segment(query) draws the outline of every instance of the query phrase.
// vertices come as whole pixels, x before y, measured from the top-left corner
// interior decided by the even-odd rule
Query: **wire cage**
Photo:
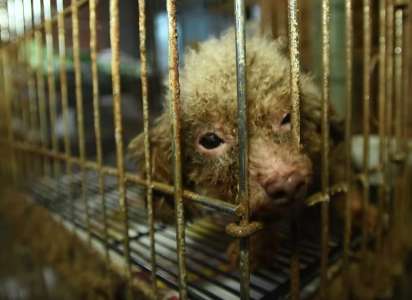
[[[322,128],[321,190],[305,199],[308,205],[319,207],[321,218],[319,238],[314,240],[300,239],[294,217],[284,228],[281,241],[272,265],[251,271],[249,254],[250,238],[265,225],[250,218],[248,181],[248,112],[246,82],[246,5],[253,1],[227,1],[234,9],[238,110],[239,176],[237,204],[186,190],[182,180],[181,111],[179,72],[179,36],[181,32],[176,0],[167,0],[169,102],[173,153],[173,185],[155,181],[151,174],[150,127],[151,109],[158,104],[150,95],[159,86],[153,86],[151,64],[153,57],[147,47],[153,40],[153,28],[147,25],[151,15],[149,1],[136,0],[136,16],[139,22],[130,26],[137,29],[140,62],[129,71],[139,76],[124,80],[120,35],[123,25],[120,15],[121,1],[73,0],[69,3],[62,0],[15,0],[0,2],[1,69],[1,175],[12,179],[15,187],[30,193],[35,201],[101,253],[108,265],[116,266],[133,286],[143,290],[148,298],[165,298],[165,290],[179,292],[179,299],[303,299],[315,296],[329,300],[334,278],[341,273],[346,285],[350,280],[353,262],[361,264],[364,270],[370,267],[365,261],[370,252],[374,254],[373,270],[377,277],[383,269],[383,261],[401,256],[407,230],[410,196],[408,112],[411,108],[409,87],[410,7],[409,0],[344,1],[344,37],[345,53],[341,62],[344,67],[345,131],[345,180],[336,184],[330,184],[329,137],[331,65],[331,1],[322,0],[320,14],[320,74],[322,106],[321,120]],[[288,55],[290,62],[290,90],[292,135],[296,149],[301,145],[300,120],[300,87],[302,25],[298,6],[305,5],[297,0],[287,0],[278,14],[279,31],[288,37]],[[124,151],[128,124],[133,117],[139,118],[144,135],[145,177],[138,175],[131,169]],[[368,230],[368,219],[363,216],[361,230],[353,230],[349,195],[354,186],[360,186],[364,208],[370,204],[372,192],[378,212],[377,231],[372,235]],[[156,222],[154,199],[156,192],[175,197],[175,226]],[[343,226],[337,236],[330,231],[329,204],[336,194],[345,194]],[[208,207],[221,217],[206,218],[190,223],[185,221],[184,206],[189,202]],[[233,240],[239,240],[240,254],[238,270],[224,270],[226,246]],[[128,80],[130,85],[140,89],[131,100],[135,102],[136,115],[125,117],[129,110],[124,105],[124,82]],[[361,171],[353,171],[352,156],[355,128],[362,138]],[[108,126],[102,112],[102,93],[111,94]],[[106,40],[110,61],[105,65],[100,64],[99,47]],[[107,31],[102,30],[101,14],[109,18]],[[114,146],[115,157],[107,157],[106,146]],[[379,153],[375,167],[371,168],[371,153]],[[227,225],[219,220],[228,216],[235,221]],[[88,73],[84,71],[86,58],[82,49],[87,49]],[[103,92],[103,80],[108,81],[109,91]],[[100,75],[103,68],[107,71],[106,77]],[[361,125],[354,124],[354,120],[363,120]],[[104,140],[108,130],[111,140]],[[361,90],[356,80],[361,79]],[[263,9],[268,2],[262,1]]]

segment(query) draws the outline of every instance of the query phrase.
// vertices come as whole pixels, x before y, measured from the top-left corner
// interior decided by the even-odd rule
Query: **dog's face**
[[[291,106],[289,92],[289,63],[285,55],[281,52],[279,44],[264,37],[254,37],[247,41],[247,94],[248,110],[250,209],[253,218],[281,211],[302,201],[315,177],[313,167],[317,163],[320,150],[320,97],[311,79],[302,74],[301,79],[301,126],[302,148],[297,150],[292,140],[291,127]],[[229,33],[219,39],[214,39],[201,44],[197,52],[190,52],[186,57],[186,64],[181,73],[183,173],[185,187],[199,193],[235,202],[238,188],[238,161],[236,79],[235,55],[233,34]],[[171,125],[167,110],[157,121],[151,133],[153,175],[155,179],[172,183]],[[143,162],[143,136],[138,136],[130,145],[131,152],[139,161]]]

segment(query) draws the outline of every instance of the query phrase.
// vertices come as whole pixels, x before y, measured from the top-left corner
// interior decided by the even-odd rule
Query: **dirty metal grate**
[[[240,276],[237,270],[229,272],[224,270],[227,260],[225,253],[228,244],[232,239],[223,232],[224,227],[205,218],[188,225],[186,229],[186,256],[190,299],[240,299]],[[117,179],[111,176],[105,176],[105,196],[108,233],[107,243],[104,237],[104,225],[102,199],[99,193],[98,174],[94,172],[86,172],[87,198],[91,237],[93,241],[108,247],[110,253],[124,254],[122,214],[118,202]],[[29,188],[36,201],[51,211],[74,225],[80,231],[87,234],[88,229],[84,203],[81,198],[81,173],[76,173],[70,176],[65,175],[55,179],[43,178]],[[151,268],[150,259],[150,244],[149,231],[142,190],[135,186],[130,186],[127,191],[129,226],[129,237],[132,263],[141,277],[149,280]],[[282,241],[272,265],[259,269],[251,274],[250,293],[251,299],[275,299],[288,298],[290,289],[290,266],[291,248],[287,241]],[[178,290],[178,273],[175,226],[156,223],[155,229],[157,276],[169,289]],[[302,298],[308,298],[319,286],[319,243],[305,240],[301,242],[300,265],[302,289],[301,294]],[[342,254],[342,246],[331,239],[329,264],[334,265]]]

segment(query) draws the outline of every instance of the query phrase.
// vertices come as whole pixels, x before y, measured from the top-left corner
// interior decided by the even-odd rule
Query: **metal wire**
[[[173,163],[175,207],[176,213],[176,235],[178,256],[179,276],[179,289],[180,299],[187,299],[187,277],[185,259],[185,236],[184,217],[182,179],[181,154],[181,133],[180,112],[181,108],[180,97],[179,68],[178,41],[178,36],[176,24],[176,0],[168,0],[167,3],[169,42],[169,88],[171,92],[171,97],[169,103],[169,111],[171,120],[173,141],[172,144],[172,151],[174,159]]]
[[[25,47],[26,59],[26,73],[28,77],[28,94],[30,122],[29,126],[31,133],[30,139],[32,144],[39,145],[37,135],[40,131],[38,115],[38,110],[37,101],[36,97],[35,74],[32,68],[31,59],[29,52],[30,47],[34,40],[34,33],[30,35],[27,35],[27,31],[31,29],[33,25],[32,20],[32,6],[31,1],[26,1],[24,8],[24,13],[26,20],[26,30],[25,32],[27,40],[27,43]],[[33,163],[32,175],[36,176],[40,176],[41,172],[41,167],[40,163],[39,158],[35,153],[32,157]]]
[[[352,162],[351,158],[352,142],[352,112],[353,90],[353,43],[354,39],[353,16],[353,4],[352,0],[345,0],[345,20],[346,60],[346,102],[345,125],[345,174],[348,190],[345,197],[344,232],[344,242],[343,265],[343,269],[345,284],[350,282],[349,262],[351,233],[351,212],[350,197],[352,189]]]
[[[14,104],[16,107],[16,118],[13,119],[18,119],[20,126],[20,132],[17,137],[19,139],[26,139],[27,130],[29,129],[29,119],[28,121],[29,114],[27,102],[28,102],[24,87],[26,82],[23,80],[16,79],[13,84],[18,87],[13,97],[15,98]],[[15,63],[18,69],[19,70],[24,71],[26,62],[26,58],[24,50],[25,48],[26,38],[16,45],[16,59]],[[18,22],[20,24],[18,30],[20,33],[24,33],[25,29],[24,14],[24,10],[22,14],[21,11],[23,9],[21,0],[14,1],[14,7],[16,19],[16,26]],[[22,152],[18,155],[20,155],[21,174],[22,178],[28,177],[31,169],[30,162],[30,154]]]
[[[386,21],[386,41],[387,39],[386,55],[386,124],[385,132],[386,138],[386,147],[387,151],[386,155],[386,159],[388,162],[384,171],[385,182],[391,182],[392,177],[391,172],[389,161],[390,157],[392,154],[392,147],[393,119],[392,115],[393,105],[393,90],[394,86],[393,75],[393,52],[394,40],[393,36],[394,28],[394,8],[392,0],[387,0]],[[384,202],[385,208],[389,213],[389,208],[391,200],[391,189],[388,187],[386,191]]]
[[[395,36],[394,71],[394,76],[395,88],[394,92],[395,100],[395,127],[396,147],[396,151],[398,155],[402,152],[403,144],[402,128],[403,124],[403,102],[402,104],[403,96],[403,92],[402,88],[403,84],[402,80],[403,78],[403,37],[403,8],[397,8],[395,11]]]
[[[148,91],[147,57],[146,42],[146,0],[139,0],[139,38],[141,70],[142,97],[144,137],[145,168],[146,178],[148,185],[146,189],[147,213],[149,230],[150,244],[151,270],[152,289],[155,296],[157,296],[156,271],[156,258],[155,239],[154,220],[153,197],[153,189],[151,188],[152,182],[152,169],[150,147],[149,124],[149,114]]]
[[[362,209],[366,212],[369,204],[369,145],[370,123],[370,94],[371,76],[370,72],[371,68],[371,7],[370,0],[363,0],[363,173],[364,177],[363,184]],[[363,236],[362,241],[362,249],[363,255],[366,255],[366,246],[368,235],[368,223],[367,214],[364,214],[363,220],[362,233]]]
[[[3,95],[5,110],[4,114],[7,126],[6,125],[7,133],[7,142],[10,147],[9,149],[10,159],[9,164],[9,168],[11,172],[12,181],[16,184],[17,178],[17,174],[16,157],[11,145],[13,145],[14,141],[12,125],[12,118],[10,93],[9,89],[11,85],[10,84],[10,76],[9,61],[7,49],[2,48],[1,50],[2,66],[4,86],[4,95]],[[10,31],[8,27],[7,29],[10,37]]]
[[[126,197],[124,162],[123,143],[122,112],[121,98],[120,81],[120,51],[119,28],[119,0],[110,0],[110,37],[112,53],[112,78],[113,94],[114,108],[115,130],[116,151],[118,178],[118,185],[119,199],[123,216],[124,226],[123,238],[124,240],[124,254],[127,271],[127,275],[131,278],[130,246],[128,233],[129,229],[128,218],[128,205]]]
[[[387,146],[385,131],[387,127],[386,122],[387,120],[385,115],[386,111],[386,83],[385,85],[386,77],[386,47],[387,49],[386,40],[386,23],[387,19],[386,12],[386,0],[380,0],[379,3],[379,100],[379,124],[378,128],[379,136],[379,165],[382,176],[384,176],[384,171],[387,167],[387,163],[386,159],[387,153],[386,144]],[[377,224],[377,232],[376,237],[377,241],[376,246],[376,251],[379,258],[382,254],[383,226],[384,205],[386,190],[387,189],[385,180],[382,180],[379,186],[378,207],[378,213],[379,221]],[[375,274],[376,278],[379,278],[381,270],[378,265]]]
[[[290,96],[292,107],[291,119],[293,140],[296,148],[300,151],[300,87],[300,78],[299,43],[298,20],[297,13],[298,15],[298,4],[296,0],[288,0],[288,13],[289,35],[290,82]],[[292,232],[292,238],[294,247],[291,259],[291,299],[296,300],[300,298],[300,283],[299,260],[298,239],[299,241],[299,221],[297,216],[293,218],[291,226]]]
[[[406,1],[406,5],[404,9],[404,22],[405,26],[404,31],[404,56],[403,60],[404,60],[403,68],[404,72],[403,77],[403,124],[403,151],[405,151],[405,157],[408,158],[410,154],[410,150],[408,144],[409,139],[408,136],[408,125],[410,124],[408,121],[408,113],[410,110],[410,105],[408,100],[410,99],[410,70],[411,66],[410,61],[410,53],[411,31],[411,16],[412,6],[410,1]],[[410,202],[411,197],[409,184],[410,182],[410,174],[411,168],[406,164],[402,176],[404,180],[403,184],[404,198],[403,221],[401,227],[404,228],[404,237],[408,236],[408,232],[406,228],[408,228],[409,216],[406,212],[410,211]]]
[[[67,78],[66,55],[66,43],[65,38],[66,34],[65,25],[65,21],[63,11],[63,0],[57,0],[56,4],[57,6],[58,17],[57,22],[58,35],[59,53],[59,69],[60,87],[61,97],[62,113],[64,132],[63,142],[64,144],[64,152],[67,157],[70,157],[72,154],[71,148],[72,148],[70,136],[69,131],[69,112],[68,95]],[[71,186],[69,186],[68,191],[68,198],[71,204],[71,221],[75,224],[75,219],[73,199],[73,194]],[[65,164],[65,171],[69,178],[73,178],[72,165],[70,161],[66,159]]]
[[[36,70],[36,74],[37,94],[38,100],[40,128],[41,140],[41,145],[44,149],[48,147],[47,128],[47,124],[48,124],[47,120],[45,92],[45,82],[44,77],[42,72],[42,68],[43,64],[39,63]],[[38,62],[42,62],[43,60],[42,39],[42,35],[41,31],[35,31],[35,38],[36,46],[38,54],[37,59],[38,57]],[[49,161],[45,157],[43,160],[43,174],[46,176],[50,176],[51,172]]]
[[[102,171],[103,163],[103,156],[101,132],[101,125],[99,93],[98,68],[97,67],[97,43],[96,12],[96,0],[89,0],[89,17],[90,39],[90,47],[93,94],[93,110],[96,150],[96,159],[98,170],[98,176],[99,194],[101,198],[102,206],[103,231],[103,235],[105,242],[105,254],[106,262],[110,263],[110,259],[108,245],[108,226],[106,210],[105,185],[105,178]]]
[[[395,128],[395,152],[393,158],[399,165],[399,173],[400,175],[395,182],[395,196],[393,208],[394,224],[392,229],[397,239],[402,243],[403,236],[402,219],[405,199],[404,198],[404,192],[403,177],[405,174],[404,156],[402,127],[404,123],[403,117],[404,115],[402,111],[404,107],[403,104],[403,40],[404,36],[403,11],[403,6],[395,6],[395,17],[394,60],[394,88],[395,112],[394,110],[395,118],[394,122]],[[394,254],[400,254],[400,250],[394,248]]]
[[[322,139],[322,151],[321,168],[322,172],[321,185],[323,194],[327,194],[329,189],[329,107],[330,85],[330,4],[329,0],[322,0],[322,117],[321,121]],[[327,299],[327,292],[328,280],[327,276],[328,256],[329,251],[328,247],[329,241],[329,203],[326,201],[321,204],[321,246],[320,295],[321,299]]]
[[[245,210],[240,222],[243,227],[249,225],[249,186],[248,167],[249,153],[248,126],[247,112],[246,69],[246,47],[245,24],[245,4],[243,0],[235,0],[235,14],[236,60],[237,94],[238,116],[238,133],[239,155],[239,183],[238,200]],[[241,299],[249,299],[250,295],[250,268],[249,245],[249,237],[240,239],[240,257],[239,266],[241,275]]]
[[[78,138],[79,156],[81,164],[80,165],[82,177],[81,182],[81,198],[84,204],[85,208],[86,220],[88,236],[89,240],[89,245],[91,242],[90,219],[89,210],[86,192],[86,179],[87,181],[85,170],[84,163],[86,159],[85,138],[84,127],[84,121],[82,85],[82,77],[80,57],[79,32],[79,22],[77,0],[72,0],[71,4],[72,6],[72,29],[73,51],[73,57],[75,77],[76,103],[77,131]]]
[[[50,117],[51,145],[53,151],[58,151],[58,142],[56,130],[57,111],[56,110],[56,92],[54,70],[53,59],[54,61],[54,49],[53,40],[52,25],[50,21],[51,17],[51,9],[50,0],[43,0],[44,14],[45,33],[46,49],[47,71],[48,91],[49,109]],[[60,173],[58,162],[55,160],[53,160],[53,170],[55,177]]]

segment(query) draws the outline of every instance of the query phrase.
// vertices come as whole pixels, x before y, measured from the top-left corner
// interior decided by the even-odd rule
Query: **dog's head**
[[[249,151],[250,205],[252,215],[257,217],[279,211],[297,203],[301,202],[314,180],[314,166],[318,163],[320,150],[320,132],[321,106],[320,95],[311,78],[305,74],[301,74],[300,86],[301,90],[301,131],[302,147],[298,150],[293,143],[291,129],[291,115],[289,61],[283,52],[281,43],[264,36],[256,36],[247,40],[247,88]],[[217,39],[212,39],[200,44],[197,50],[192,50],[185,56],[185,66],[181,71],[182,131],[183,167],[184,187],[203,194],[220,198],[232,202],[236,201],[238,186],[238,162],[236,80],[234,33],[230,32]],[[165,182],[173,183],[172,172],[171,124],[167,109],[158,119],[151,130],[152,172],[155,179]],[[144,166],[143,135],[139,135],[129,146],[130,153],[141,162],[139,166]]]

